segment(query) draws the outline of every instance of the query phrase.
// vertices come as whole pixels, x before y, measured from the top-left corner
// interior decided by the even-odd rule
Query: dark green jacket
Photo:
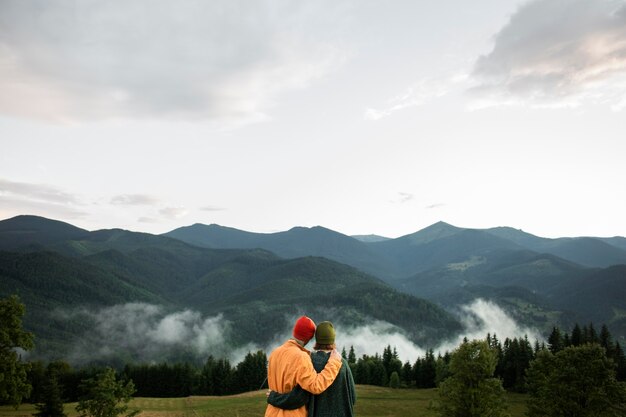
[[[268,399],[268,403],[277,407],[285,409],[296,409],[306,404],[308,409],[308,417],[354,417],[353,406],[356,401],[356,394],[352,374],[349,366],[346,360],[342,358],[342,366],[337,377],[327,390],[316,396],[311,394],[297,386],[289,393],[281,394],[272,391]],[[311,358],[313,365],[317,372],[321,372],[325,366],[330,354],[322,351],[318,351],[311,354]]]

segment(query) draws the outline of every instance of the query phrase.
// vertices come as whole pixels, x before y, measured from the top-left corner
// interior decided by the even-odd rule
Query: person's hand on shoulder
[[[330,359],[335,359],[339,361],[343,360],[341,355],[338,351],[337,349],[333,349],[330,355]]]

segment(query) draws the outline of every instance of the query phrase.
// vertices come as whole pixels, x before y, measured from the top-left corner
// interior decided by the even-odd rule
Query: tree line
[[[485,341],[495,351],[496,361],[494,376],[502,380],[503,387],[510,391],[519,392],[527,392],[526,374],[532,362],[540,351],[546,349],[555,354],[568,347],[589,344],[597,344],[603,348],[608,359],[614,362],[617,380],[626,382],[626,358],[619,342],[615,341],[606,325],[602,325],[601,330],[598,334],[592,324],[582,326],[576,324],[570,333],[562,332],[558,327],[554,327],[547,341],[547,345],[536,340],[532,345],[527,337],[507,338],[502,343],[496,335],[487,334]],[[449,369],[451,356],[450,352],[435,354],[432,349],[427,350],[424,356],[417,358],[414,363],[406,362],[402,363],[395,349],[388,345],[381,355],[364,355],[357,359],[352,346],[348,354],[342,353],[349,363],[356,383],[381,386],[387,386],[391,383],[393,374],[397,374],[400,387],[413,388],[434,388],[451,375]]]
[[[262,351],[248,353],[240,363],[232,365],[228,359],[209,356],[203,365],[199,366],[188,363],[128,364],[119,370],[119,379],[133,381],[135,388],[134,396],[145,397],[184,397],[192,395],[227,395],[256,390],[265,386],[267,355]],[[619,343],[615,341],[605,324],[597,334],[592,324],[582,327],[577,324],[569,334],[555,327],[549,337],[547,345],[536,341],[532,345],[527,337],[499,340],[496,335],[487,334],[485,341],[495,353],[494,377],[500,379],[504,388],[510,391],[528,392],[527,374],[531,364],[543,349],[555,354],[568,347],[595,344],[601,346],[606,356],[615,366],[616,380],[626,381],[626,359]],[[433,388],[438,386],[451,375],[450,367],[451,353],[435,354],[431,348],[413,363],[401,361],[395,347],[388,345],[381,354],[357,356],[353,346],[341,352],[352,370],[355,383],[398,388]],[[50,375],[54,375],[62,389],[62,399],[70,402],[79,400],[81,382],[96,376],[103,368],[91,368],[73,369],[67,362],[57,361],[48,364],[39,361],[30,363],[25,382],[33,388],[25,399],[30,402],[40,402]]]
[[[504,415],[505,406],[502,399],[503,390],[527,392],[529,396],[529,416],[583,416],[587,415],[624,416],[626,408],[626,358],[619,342],[615,340],[605,324],[598,333],[592,324],[581,327],[577,323],[569,334],[554,327],[546,343],[530,343],[527,337],[499,340],[496,335],[487,335],[483,341],[464,341],[455,351],[436,355],[431,349],[413,363],[401,361],[396,349],[388,345],[381,354],[357,356],[353,347],[342,352],[352,371],[356,383],[401,388],[439,388],[440,401],[435,407],[442,416],[459,416]],[[67,362],[22,362],[18,349],[29,350],[33,345],[33,335],[20,329],[24,307],[15,296],[0,302],[0,403],[17,405],[24,400],[38,404],[38,417],[63,417],[63,402],[78,402],[77,410],[81,416],[113,417],[127,410],[126,404],[132,396],[151,397],[183,397],[191,395],[225,395],[257,390],[265,386],[267,357],[263,351],[251,352],[234,367],[227,359],[210,356],[202,366],[187,363],[129,364],[117,371],[110,368],[89,368],[73,369]],[[101,414],[101,407],[107,408],[110,415]],[[559,414],[563,410],[571,410],[566,414]],[[474,411],[467,413],[467,407]]]

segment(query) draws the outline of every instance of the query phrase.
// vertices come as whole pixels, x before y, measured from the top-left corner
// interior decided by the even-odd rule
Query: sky
[[[115,227],[158,234],[196,223],[215,224],[264,233],[320,225],[348,235],[371,234],[398,238],[440,221],[467,228],[510,226],[542,237],[626,235],[626,0],[502,0],[380,1],[369,0],[263,1],[203,0],[68,1],[0,0],[0,220],[27,213],[61,220],[89,230]]]

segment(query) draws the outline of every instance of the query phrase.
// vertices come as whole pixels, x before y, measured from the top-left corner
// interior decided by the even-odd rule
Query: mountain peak
[[[12,218],[0,221],[0,248],[5,249],[14,249],[29,245],[44,245],[60,241],[79,238],[88,234],[88,231],[64,222],[33,215],[20,215]]]
[[[406,239],[417,245],[427,243],[431,241],[454,235],[466,229],[459,228],[442,221],[439,221],[415,233],[404,236],[398,239]]]

